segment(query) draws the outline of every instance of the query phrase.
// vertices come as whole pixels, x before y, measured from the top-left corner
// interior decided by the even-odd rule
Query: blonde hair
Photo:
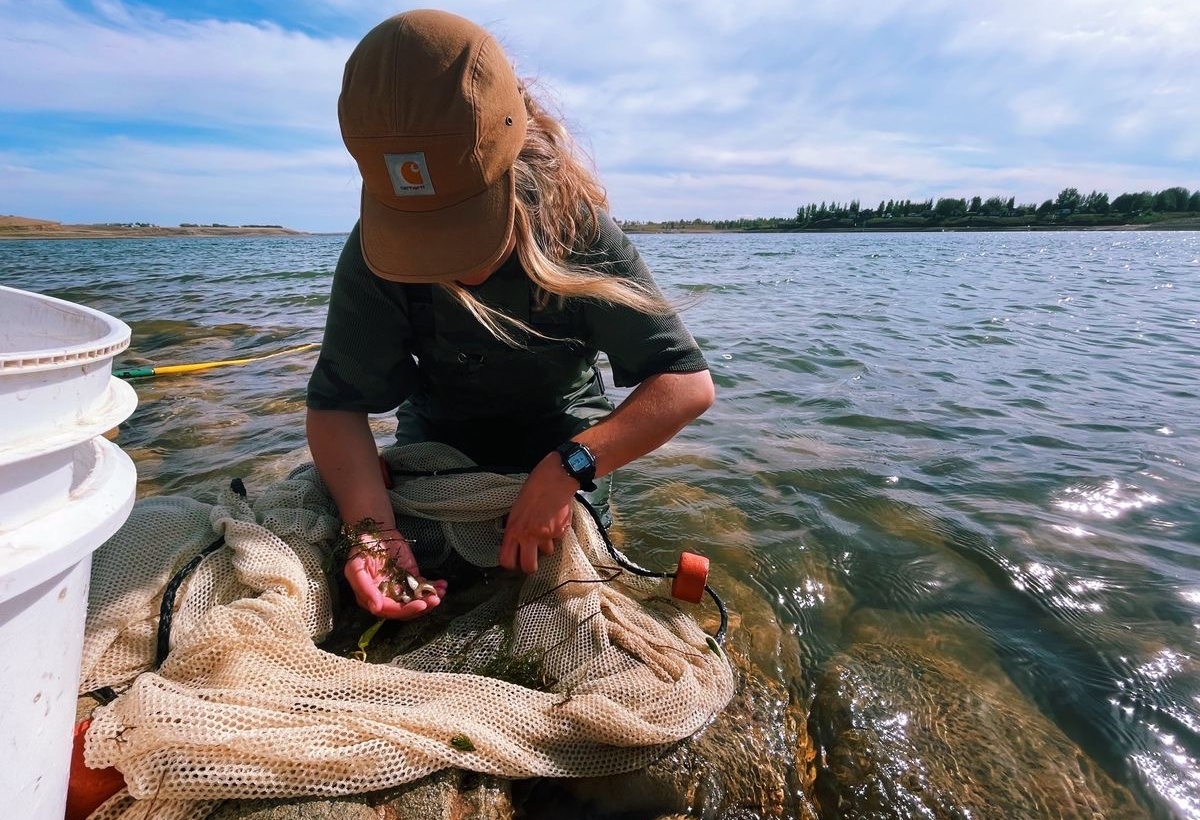
[[[523,268],[535,287],[535,300],[538,308],[573,297],[625,306],[645,313],[660,314],[672,309],[652,285],[605,273],[603,261],[587,262],[587,250],[600,234],[600,211],[607,208],[607,197],[565,126],[528,92],[528,81],[521,86],[527,114],[526,140],[513,166],[516,177],[516,212],[514,229],[517,253]],[[485,305],[467,289],[456,283],[439,283],[496,338],[513,347],[522,346],[513,332],[545,337],[521,321]]]

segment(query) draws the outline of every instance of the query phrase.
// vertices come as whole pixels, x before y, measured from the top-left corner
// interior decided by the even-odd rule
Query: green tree
[[[1155,197],[1154,210],[1161,212],[1177,212],[1186,210],[1189,194],[1188,189],[1181,187],[1172,187],[1159,192]]]
[[[1082,207],[1085,212],[1099,214],[1106,214],[1110,211],[1110,206],[1107,193],[1099,193],[1094,190],[1082,201]]]
[[[1111,210],[1121,214],[1135,214],[1152,209],[1154,202],[1154,196],[1148,191],[1133,193],[1125,193],[1118,196],[1112,201]]]
[[[1079,208],[1082,198],[1077,188],[1065,188],[1059,194],[1057,199],[1054,204],[1059,209],[1067,209],[1073,211]]]
[[[1004,200],[997,196],[993,196],[984,201],[978,209],[982,215],[998,217],[1007,215],[1009,209]]]
[[[932,209],[935,216],[945,219],[965,215],[967,208],[967,204],[965,199],[951,198],[940,198]]]

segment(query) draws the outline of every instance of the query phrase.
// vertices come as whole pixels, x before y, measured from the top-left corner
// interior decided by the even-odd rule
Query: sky
[[[1200,185],[1200,0],[856,0],[466,0],[438,5],[489,28],[519,71],[560,114],[594,164],[617,219],[640,221],[790,216],[809,203],[996,196],[1038,204],[1068,187],[1110,194]],[[366,0],[0,0],[0,213],[78,224],[104,222],[279,224],[305,231],[345,232],[357,218],[360,186],[357,168],[342,144],[335,112],[343,65],[360,37],[381,20],[415,6]]]

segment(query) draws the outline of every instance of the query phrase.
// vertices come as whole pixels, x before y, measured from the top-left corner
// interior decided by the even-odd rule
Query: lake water
[[[708,550],[719,570],[750,584],[769,600],[813,671],[842,646],[841,624],[850,613],[870,609],[918,622],[947,614],[976,626],[1008,677],[1091,757],[1160,817],[1200,816],[1200,232],[1066,232],[776,235],[641,235],[633,238],[709,357],[719,392],[716,406],[669,445],[619,472],[614,504],[635,561],[672,567],[679,548]],[[331,273],[344,236],[0,242],[0,282],[96,307],[132,325],[132,347],[117,365],[189,363],[254,356],[320,340]],[[141,405],[118,436],[139,467],[139,494],[198,493],[233,476],[245,477],[252,492],[305,460],[303,391],[315,354],[309,351],[235,367],[136,382]],[[661,488],[680,481],[699,493],[664,509]],[[381,416],[374,423],[383,441],[389,422]]]

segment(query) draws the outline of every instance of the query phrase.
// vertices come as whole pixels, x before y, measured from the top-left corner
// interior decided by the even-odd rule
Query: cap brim
[[[515,178],[511,168],[493,185],[481,194],[450,207],[428,212],[402,211],[391,208],[374,198],[364,186],[362,193],[360,234],[364,259],[373,273],[384,279],[400,282],[439,282],[470,278],[493,271],[500,266],[508,255],[513,226],[515,201]]]

